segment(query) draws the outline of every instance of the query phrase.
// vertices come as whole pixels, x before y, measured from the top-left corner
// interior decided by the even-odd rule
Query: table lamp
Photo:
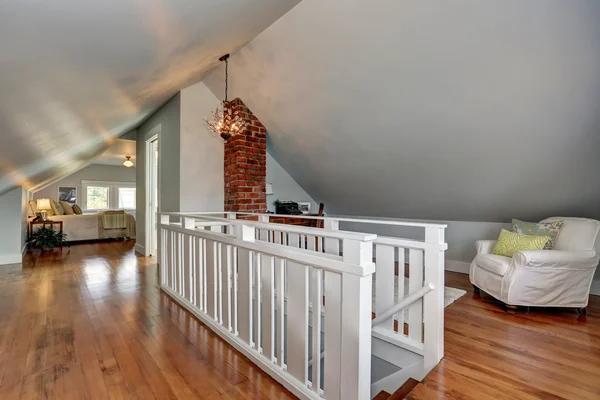
[[[38,210],[41,214],[43,220],[46,221],[48,218],[48,214],[47,210],[49,210],[52,208],[49,199],[38,199],[37,202],[37,208]]]

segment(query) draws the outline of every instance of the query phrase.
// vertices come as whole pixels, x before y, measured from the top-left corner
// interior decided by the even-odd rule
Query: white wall
[[[266,182],[272,184],[273,188],[273,195],[266,195],[267,203],[267,207],[268,211],[275,211],[274,201],[278,200],[290,200],[298,202],[311,202],[311,213],[317,213],[319,205],[285,170],[269,152],[267,152],[266,163]]]
[[[24,188],[18,187],[0,196],[0,222],[2,226],[0,230],[0,265],[21,263],[22,259],[22,251],[25,243],[27,231],[26,206],[28,192]]]
[[[469,272],[465,270],[476,255],[475,240],[497,239],[501,229],[511,229],[511,224],[507,223],[483,222],[458,221],[420,220],[410,220],[413,221],[447,224],[446,235],[446,241],[448,248],[446,255],[447,267],[454,269],[463,269],[459,272]],[[384,225],[368,225],[362,224],[340,223],[340,229],[362,230],[366,232],[387,236],[402,237],[419,240],[424,240],[424,231],[422,228],[402,227],[396,227]]]
[[[98,181],[131,182],[136,182],[136,167],[128,168],[121,166],[116,166],[96,164],[92,164],[84,168],[43,189],[33,193],[33,199],[47,198],[51,199],[58,200],[58,188],[61,186],[73,186],[77,188],[77,204],[82,205],[82,194],[81,184],[82,180]]]
[[[209,116],[221,101],[201,82],[180,91],[181,102],[180,169],[180,211],[184,212],[203,211],[222,211],[224,207],[224,143],[222,138],[208,130],[204,118]]]
[[[220,102],[206,87],[203,83],[198,83],[183,90],[171,99],[137,129],[137,211],[136,218],[138,223],[136,248],[141,252],[145,251],[146,229],[146,203],[145,192],[146,188],[145,175],[146,164],[145,160],[146,142],[153,134],[153,130],[160,124],[159,145],[159,211],[166,212],[223,210],[224,196],[223,169],[223,140],[207,131],[203,118],[209,115]]]
[[[144,250],[146,235],[146,182],[145,178],[146,166],[146,140],[152,138],[155,127],[160,126],[159,145],[159,211],[172,212],[179,211],[180,167],[179,158],[180,106],[180,97],[179,93],[168,101],[146,120],[137,130],[136,158],[137,162],[136,175],[136,218],[137,224],[136,245],[139,250]]]

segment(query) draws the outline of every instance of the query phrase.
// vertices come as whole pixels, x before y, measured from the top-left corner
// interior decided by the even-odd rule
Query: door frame
[[[152,153],[152,142],[157,141],[158,147],[157,175],[156,179],[157,185],[156,189],[157,193],[157,205],[156,209],[160,212],[160,198],[159,194],[160,180],[160,164],[161,154],[160,150],[161,124],[159,124],[150,130],[148,134],[150,137],[145,140],[145,174],[144,178],[145,184],[145,196],[144,200],[145,218],[145,233],[144,254],[145,256],[152,255],[158,258],[158,254],[153,254],[155,249],[152,249],[152,232],[154,228],[152,226],[152,210],[149,206],[149,200],[152,195],[152,186],[150,181],[151,167],[150,158],[153,157]],[[159,247],[158,228],[157,230],[157,247]]]

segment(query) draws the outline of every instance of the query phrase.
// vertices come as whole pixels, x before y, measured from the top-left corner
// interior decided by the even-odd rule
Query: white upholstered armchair
[[[477,240],[477,254],[470,267],[470,280],[477,293],[482,290],[506,304],[509,309],[518,306],[566,307],[577,308],[581,314],[585,314],[592,280],[600,258],[600,221],[580,218],[564,218],[554,217],[540,221],[544,223],[565,220],[558,236],[553,250],[521,251],[515,253],[512,258],[491,254],[495,240]]]

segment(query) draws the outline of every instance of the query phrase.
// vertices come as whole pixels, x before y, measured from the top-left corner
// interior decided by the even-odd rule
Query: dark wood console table
[[[45,220],[47,221],[41,220],[33,220],[29,222],[29,226],[28,237],[32,237],[31,236],[33,232],[33,226],[36,225],[42,225],[42,227],[44,227],[49,224],[51,229],[54,229],[54,225],[58,225],[59,227],[59,232],[63,233],[63,221]]]

